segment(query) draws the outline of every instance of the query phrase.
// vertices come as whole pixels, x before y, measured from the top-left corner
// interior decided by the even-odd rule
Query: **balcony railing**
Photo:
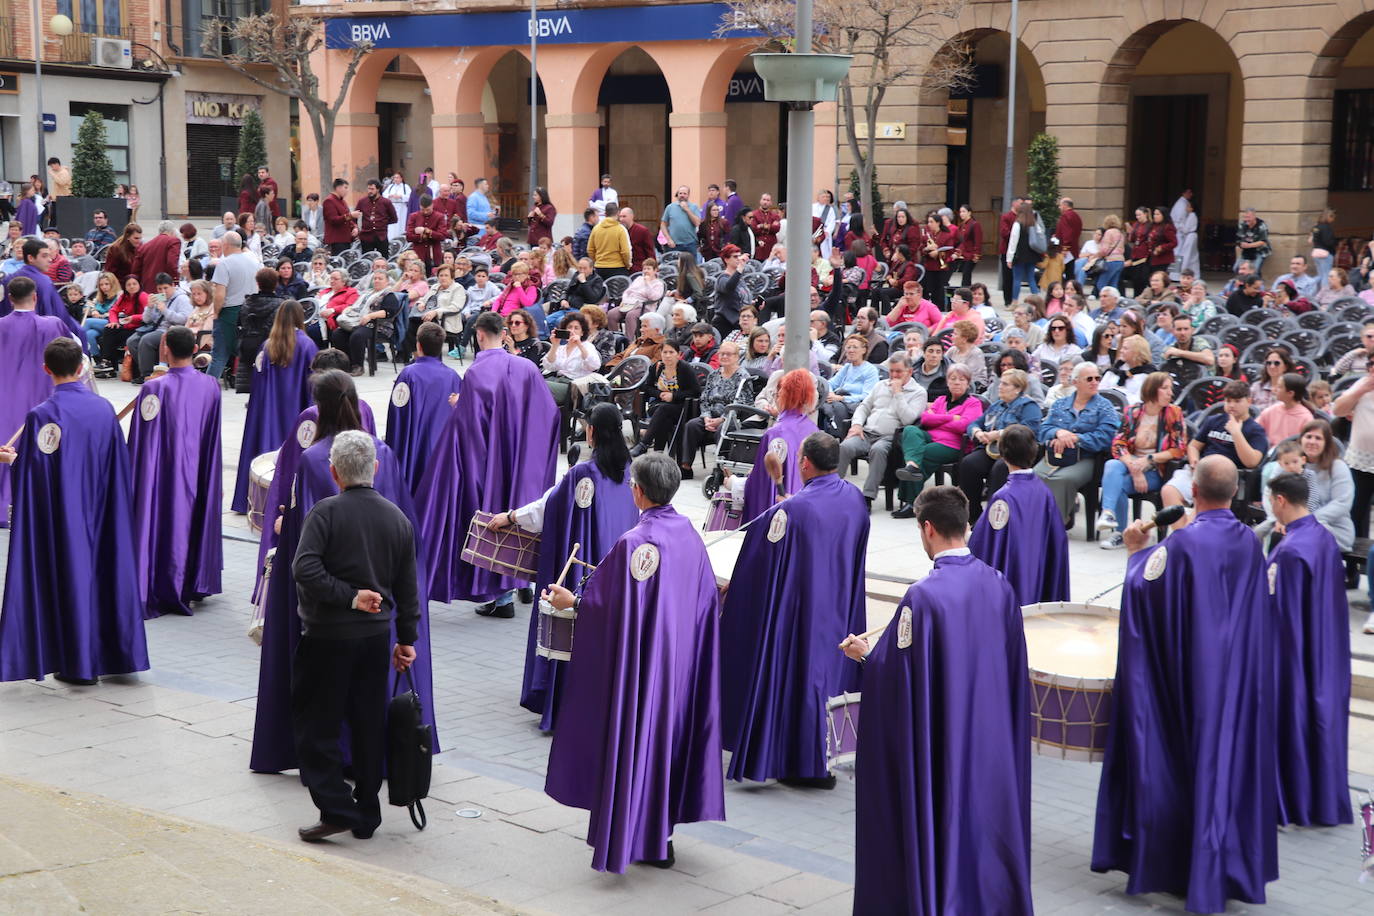
[[[95,39],[103,38],[122,39],[132,41],[137,39],[135,28],[130,26],[119,30],[109,30],[104,34],[97,34],[78,31],[66,36],[47,36],[49,42],[57,44],[56,60],[70,64],[92,64],[92,45]]]

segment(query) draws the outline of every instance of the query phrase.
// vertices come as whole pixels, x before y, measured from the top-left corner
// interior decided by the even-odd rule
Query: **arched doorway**
[[[1120,211],[1129,216],[1137,205],[1162,206],[1167,209],[1184,189],[1191,189],[1199,219],[1203,266],[1208,269],[1225,269],[1231,266],[1220,227],[1232,225],[1239,207],[1244,101],[1244,86],[1239,65],[1227,42],[1209,27],[1188,19],[1152,23],[1125,40],[1111,61],[1103,85],[1104,102],[1109,96],[1125,105],[1125,168]],[[1217,224],[1209,236],[1207,226]]]
[[[1330,150],[1326,183],[1327,205],[1336,210],[1338,235],[1368,237],[1374,230],[1374,11],[1355,18],[1334,34],[1319,56],[1314,72],[1312,100],[1331,98]]]
[[[481,109],[485,125],[483,140],[483,176],[491,180],[493,202],[499,204],[502,217],[523,219],[527,206],[529,188],[531,119],[530,112],[530,64],[528,56],[512,49],[502,55],[491,68],[482,91]],[[548,171],[546,138],[543,128],[546,110],[542,80],[538,86],[535,119],[540,128],[537,133],[538,185],[546,184]],[[470,185],[478,176],[464,176]]]
[[[625,49],[609,64],[598,88],[597,107],[601,125],[598,134],[598,160],[601,173],[611,175],[622,205],[633,207],[638,221],[656,225],[664,203],[669,195],[668,184],[671,180],[671,133],[668,128],[668,116],[671,106],[669,86],[657,62],[642,48],[635,46]],[[594,188],[586,188],[584,194],[589,198]],[[585,198],[577,203],[585,207]]]
[[[433,166],[433,145],[430,127],[434,111],[429,85],[419,64],[406,54],[397,54],[386,65],[378,82],[376,104],[378,147],[376,160],[383,175],[400,171],[407,182],[413,185],[422,170]]]

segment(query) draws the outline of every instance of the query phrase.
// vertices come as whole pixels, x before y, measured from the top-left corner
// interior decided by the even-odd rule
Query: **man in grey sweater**
[[[895,433],[902,427],[916,423],[927,406],[927,392],[912,376],[911,358],[903,351],[892,355],[887,360],[889,379],[876,383],[854,413],[846,438],[842,441],[839,471],[842,478],[855,458],[867,457],[868,473],[862,488],[863,493],[871,506],[884,477]]]
[[[317,502],[305,520],[293,566],[303,630],[292,669],[292,712],[301,779],[320,812],[320,822],[297,831],[309,843],[349,830],[360,839],[370,838],[381,822],[379,791],[382,782],[388,685],[388,659],[399,673],[413,664],[420,617],[414,532],[402,511],[372,488],[377,462],[373,437],[357,431],[337,433],[330,448],[331,475],[342,492]],[[341,726],[346,721],[350,730],[354,789],[345,782],[340,747]],[[394,619],[397,644],[390,641]]]

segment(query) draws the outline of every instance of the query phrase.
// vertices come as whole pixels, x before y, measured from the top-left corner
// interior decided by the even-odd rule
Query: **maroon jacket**
[[[766,260],[771,254],[772,249],[777,242],[778,238],[777,234],[781,226],[781,212],[773,207],[767,210],[754,209],[747,221],[755,235],[756,247],[753,253],[754,259],[761,261]]]
[[[417,256],[427,263],[433,265],[441,260],[441,241],[449,235],[447,218],[433,206],[428,214],[421,210],[408,214],[405,235]],[[430,229],[430,235],[422,235],[420,229]]]
[[[156,276],[160,273],[165,273],[175,280],[179,277],[180,239],[176,236],[159,234],[139,245],[131,267],[131,274],[138,276],[143,290],[150,292],[156,292]]]
[[[655,244],[654,233],[644,224],[636,222],[628,229],[631,251],[631,272],[637,272],[641,270],[643,261],[654,256]]]
[[[1150,251],[1149,236],[1151,225],[1147,223],[1137,223],[1132,225],[1128,234],[1128,261],[1148,260]]]
[[[322,205],[324,228],[324,236],[323,240],[325,244],[346,244],[352,242],[357,225],[349,214],[351,210],[347,201],[330,192],[325,198]]]
[[[998,251],[999,255],[1006,255],[1009,243],[1012,226],[1016,219],[1016,215],[1014,211],[1009,210],[1001,215],[999,222],[999,246]],[[1005,261],[1005,256],[1001,260]]]
[[[531,247],[537,246],[541,238],[553,238],[553,226],[558,211],[550,202],[531,209],[537,216],[529,220],[528,231],[528,242]]]
[[[959,242],[957,230],[942,228],[932,235],[927,232],[927,238],[933,238],[937,248],[947,248],[952,250],[940,252],[933,257],[924,250],[925,240],[922,241],[922,248],[919,254],[922,266],[928,273],[947,269],[955,256],[955,249]]]
[[[1149,255],[1149,266],[1159,268],[1166,268],[1172,263],[1177,242],[1177,234],[1175,226],[1171,223],[1155,224],[1151,223],[1148,237]]]
[[[365,194],[356,202],[355,209],[361,212],[360,237],[369,241],[386,239],[389,226],[397,221],[398,217],[391,202],[379,194],[375,199]]]
[[[959,225],[960,239],[957,253],[962,260],[976,261],[980,258],[984,239],[982,227],[976,219],[970,218],[967,222]]]
[[[1082,219],[1075,210],[1070,209],[1060,214],[1054,234],[1058,238],[1061,249],[1067,250],[1074,259],[1078,256],[1082,231]]]

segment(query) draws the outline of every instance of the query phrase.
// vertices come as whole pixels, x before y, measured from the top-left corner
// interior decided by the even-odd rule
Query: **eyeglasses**
[[[510,326],[524,325],[527,323],[522,319],[513,319],[507,321]]]
[[[1265,366],[1281,366],[1284,364],[1280,361],[1276,360],[1265,361]]]
[[[1102,378],[1099,376],[1083,376],[1080,380],[1087,382],[1099,382]]]

